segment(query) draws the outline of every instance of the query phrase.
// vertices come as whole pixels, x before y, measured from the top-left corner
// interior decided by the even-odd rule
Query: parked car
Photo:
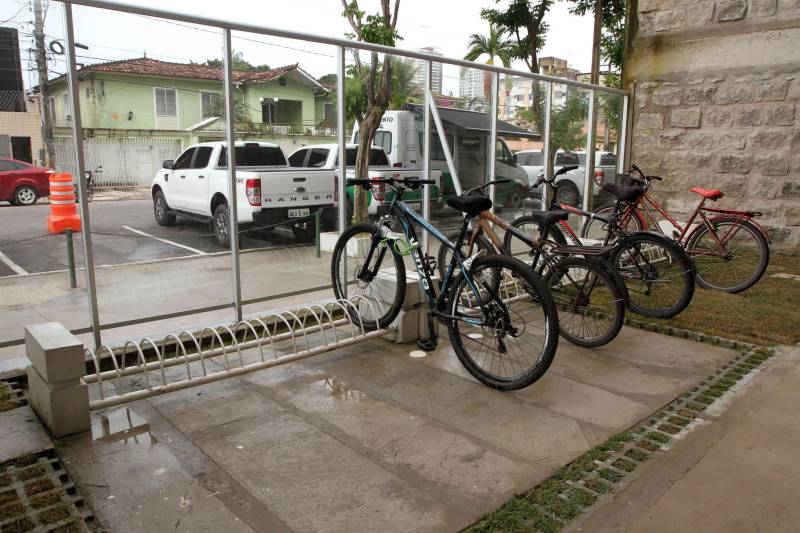
[[[580,206],[585,173],[584,168],[580,168],[580,160],[576,153],[559,150],[556,154],[554,167],[559,168],[566,166],[579,166],[579,168],[570,171],[555,180],[555,196],[554,201],[559,204],[565,204],[573,206]],[[518,163],[528,174],[529,182],[534,183],[544,171],[544,158],[541,150],[524,150],[516,153]],[[535,198],[541,199],[542,186],[531,195]]]
[[[55,170],[44,167],[36,166],[26,162],[3,157],[0,161],[0,200],[8,201],[13,205],[25,206],[34,205],[39,198],[49,196],[49,177]]]
[[[326,169],[298,169],[290,167],[279,145],[265,142],[237,142],[235,146],[237,206],[238,221],[242,226],[257,225],[269,229],[282,222],[288,222],[297,240],[308,240],[313,237],[314,222],[309,216],[317,209],[323,209],[322,224],[332,225],[336,222],[333,192],[334,172]],[[174,160],[163,161],[163,169],[156,174],[151,187],[155,218],[159,225],[169,226],[174,224],[177,216],[211,221],[217,243],[225,247],[229,246],[229,194],[227,164],[227,142],[207,142],[190,146]]]
[[[601,187],[607,183],[614,183],[617,171],[617,157],[615,153],[603,151],[595,151],[594,181],[595,187]],[[585,169],[586,159],[586,155],[585,151],[579,151],[574,153],[578,156],[579,162],[579,171]]]
[[[334,171],[338,177],[338,144],[320,144],[302,147],[294,152],[289,156],[289,164],[293,167],[299,167],[326,169]],[[383,148],[374,145],[370,150],[369,161],[369,178],[374,179],[394,178],[399,179],[422,179],[422,173],[420,169],[402,168],[399,163],[392,166]],[[372,193],[368,198],[368,211],[370,215],[377,214],[382,206],[387,205],[392,199],[392,192],[386,190],[385,186],[379,185],[372,189]],[[354,178],[356,158],[358,145],[349,143],[346,147],[346,169],[347,178]],[[441,172],[437,170],[432,170],[430,178],[437,183],[431,186],[430,195],[432,201],[437,202],[440,197],[440,188]],[[412,208],[419,209],[421,200],[422,190],[408,191],[403,198]],[[352,216],[354,187],[347,187],[347,209],[348,219]],[[339,193],[334,191],[334,197],[338,200],[335,196]]]

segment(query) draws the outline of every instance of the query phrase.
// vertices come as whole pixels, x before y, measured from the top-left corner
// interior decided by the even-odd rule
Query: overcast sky
[[[208,58],[221,56],[219,30],[191,28],[143,17],[90,8],[74,6],[76,40],[89,46],[89,50],[78,50],[80,64],[142,56],[146,52],[148,57],[174,62],[203,61]],[[350,29],[342,14],[341,0],[237,0],[213,1],[163,0],[136,0],[129,3],[181,12],[191,7],[192,14],[320,35],[341,37]],[[466,53],[468,37],[473,33],[488,34],[488,23],[480,18],[480,9],[494,4],[491,0],[401,0],[398,30],[403,39],[398,47],[413,49],[429,46],[437,47],[444,55],[461,58]],[[334,47],[258,35],[234,33],[233,47],[252,63],[275,67],[297,62],[312,75],[319,76],[335,71]],[[558,2],[547,16],[550,28],[541,56],[551,55],[565,59],[574,67],[584,72],[589,70],[591,52],[592,18],[569,15],[567,2]],[[34,69],[34,63],[26,61],[28,54],[25,50],[32,45],[32,13],[29,0],[6,0],[0,3],[0,22],[19,28],[24,69]],[[50,1],[46,23],[47,40],[63,39],[63,11],[60,2]],[[457,93],[457,67],[445,67],[444,90]],[[377,10],[378,0],[360,0],[361,8],[369,12]],[[64,72],[63,61],[53,61],[50,66],[54,72]],[[25,72],[26,83],[36,82],[34,73]],[[515,67],[526,70],[520,61]]]

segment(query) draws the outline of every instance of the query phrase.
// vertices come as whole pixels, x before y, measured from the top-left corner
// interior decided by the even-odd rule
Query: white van
[[[461,183],[462,191],[480,184],[485,181],[489,136],[489,119],[488,114],[451,108],[439,108],[439,113],[451,151],[455,168]],[[372,145],[382,147],[393,166],[408,168],[420,168],[424,165],[420,148],[423,143],[423,105],[406,104],[403,109],[385,111]],[[496,204],[500,206],[521,206],[528,193],[529,185],[528,174],[516,163],[516,159],[500,135],[507,137],[539,138],[539,136],[506,122],[498,120],[497,129],[498,133],[494,179],[511,179],[510,183],[498,185],[495,192]],[[439,138],[434,125],[432,139],[431,169],[442,171],[441,198],[454,195],[455,191]],[[356,125],[350,142],[358,143],[358,123]]]

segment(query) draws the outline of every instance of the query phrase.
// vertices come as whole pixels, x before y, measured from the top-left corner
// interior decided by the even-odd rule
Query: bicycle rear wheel
[[[456,277],[448,296],[447,314],[452,318],[446,321],[451,344],[463,366],[479,381],[490,387],[504,391],[521,389],[534,383],[547,371],[554,357],[558,341],[558,317],[552,297],[540,279],[529,266],[516,259],[503,256],[489,256],[475,259],[467,279],[462,272]],[[497,276],[501,281],[496,290],[484,279]]]
[[[590,239],[597,240],[602,242],[605,238],[607,233],[607,229],[604,223],[595,218],[584,218],[583,225],[581,231],[581,239]],[[624,220],[620,220],[620,228],[627,233],[631,233],[643,230],[643,224],[638,214],[634,211]],[[607,218],[613,214],[615,210],[615,206],[608,206],[595,211],[595,214],[602,217]]]
[[[628,291],[628,307],[631,311],[645,316],[659,318],[669,318],[681,312],[690,302],[695,289],[694,269],[689,257],[677,244],[663,236],[647,232],[639,232],[624,236],[616,244],[611,256],[611,263],[623,279]]]
[[[386,327],[397,317],[405,297],[406,283],[404,263],[402,257],[389,245],[380,242],[382,238],[379,228],[369,223],[362,223],[350,227],[340,236],[335,245],[331,262],[331,271],[334,293],[337,299],[350,301],[346,306],[347,312],[354,324],[368,331]]]
[[[538,274],[542,275],[546,263],[541,253],[536,254],[536,250],[507,230],[504,236],[504,254],[516,258],[533,267]],[[537,220],[530,216],[523,216],[514,220],[510,225],[534,242],[538,242],[540,233],[540,226]],[[568,241],[558,226],[554,225],[547,228],[543,241],[542,248],[545,254],[554,246],[566,245]],[[534,264],[534,258],[536,258],[536,264]]]
[[[598,347],[606,344],[615,338],[621,329],[624,320],[626,295],[613,273],[605,268],[597,259],[593,260],[574,256],[564,258],[557,262],[546,279],[546,283],[553,296],[559,316],[559,334],[573,344],[585,347]]]
[[[736,294],[751,287],[763,276],[769,262],[769,250],[768,243],[759,229],[749,221],[734,219],[717,219],[710,221],[713,232],[705,225],[700,226],[689,239],[686,249],[695,264],[697,281],[702,287]]]

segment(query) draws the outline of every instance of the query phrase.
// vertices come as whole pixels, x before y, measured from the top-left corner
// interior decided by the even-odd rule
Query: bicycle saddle
[[[707,199],[713,200],[717,200],[723,197],[725,195],[722,191],[714,189],[710,190],[699,187],[694,187],[689,190]]]
[[[470,216],[474,216],[483,211],[489,210],[492,206],[492,202],[490,198],[486,196],[451,196],[446,201],[447,205],[454,209],[467,214]]]
[[[620,185],[613,183],[608,183],[602,186],[602,190],[611,194],[619,200],[625,202],[630,202],[635,200],[641,196],[643,192],[642,186],[633,185],[627,186]]]
[[[567,220],[569,216],[568,212],[562,209],[552,209],[546,212],[542,211],[532,211],[531,216],[536,222],[542,225],[550,225],[562,220]]]

